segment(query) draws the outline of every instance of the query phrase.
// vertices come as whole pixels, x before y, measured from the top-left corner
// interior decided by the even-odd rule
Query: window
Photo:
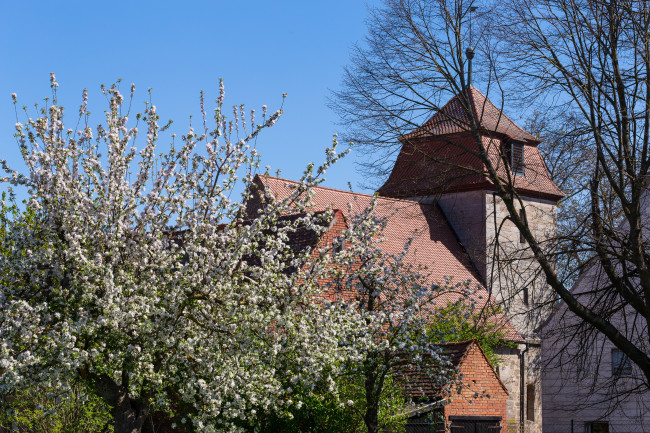
[[[525,176],[524,146],[524,143],[514,142],[510,142],[506,147],[506,156],[511,170],[513,174],[520,176]]]
[[[342,236],[338,237],[333,238],[333,253],[337,253],[342,252],[345,248],[345,238]]]
[[[535,388],[534,384],[528,384],[526,388],[527,389],[526,404],[526,416],[527,420],[531,421],[535,421]]]
[[[601,421],[597,422],[586,422],[585,425],[585,433],[609,433],[609,426],[608,422],[604,422]]]
[[[528,306],[529,304],[529,291],[528,286],[525,286],[523,289],[522,293],[523,301],[524,305]]]
[[[630,359],[619,349],[612,349],[611,355],[612,359],[612,376],[628,376],[632,374],[632,368]]]

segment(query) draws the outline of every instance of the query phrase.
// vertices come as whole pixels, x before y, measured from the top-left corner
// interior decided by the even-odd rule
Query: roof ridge
[[[448,121],[463,133],[470,132],[471,117],[475,120],[479,129],[489,133],[495,133],[507,136],[517,141],[522,141],[537,145],[540,140],[517,124],[514,120],[504,113],[502,103],[499,109],[489,98],[474,86],[470,86],[456,94],[450,99],[421,125],[410,132],[402,136],[400,140],[418,136],[423,130],[437,127]],[[460,113],[456,113],[454,109],[460,109]],[[438,135],[447,135],[447,133],[442,133]],[[464,103],[469,102],[469,107]],[[494,113],[499,113],[495,118]],[[514,139],[513,135],[519,137]]]
[[[441,113],[445,113],[446,118],[441,121],[449,120],[462,126],[463,119],[457,118],[454,116],[450,116],[447,112],[450,110],[447,108],[457,101],[462,105],[464,105],[460,97],[463,91],[461,91],[448,100],[445,104],[441,107],[427,120],[421,125],[416,128],[413,132],[417,131],[426,125],[434,119],[437,115]],[[464,111],[463,114],[466,115],[468,111]],[[473,105],[471,100],[469,104]],[[468,108],[472,109],[473,107],[471,106]]]
[[[313,189],[321,189],[336,192],[349,194],[355,196],[364,196],[370,198],[374,197],[376,194],[378,199],[390,201],[407,203],[412,204],[423,204],[417,201],[405,199],[389,197],[381,195],[375,193],[375,194],[370,194],[328,187],[320,186],[314,186]],[[263,175],[257,174],[260,178],[268,178],[288,182],[294,184],[298,184],[300,182],[276,176],[267,175]]]
[[[503,111],[503,109],[496,106],[490,99],[474,86],[470,86],[469,89],[472,90],[482,96],[484,100],[483,107],[488,103],[492,105],[500,114],[502,116],[507,120],[519,130],[537,139],[539,139],[535,136],[521,127]],[[478,114],[476,111],[476,115],[478,119]],[[485,112],[484,108],[481,112]],[[473,94],[471,99],[474,99]],[[473,108],[477,111],[476,107]],[[502,104],[502,108],[503,106],[506,104]],[[498,121],[497,125],[500,123]],[[476,103],[472,104],[475,105]]]
[[[468,344],[472,342],[473,341],[477,340],[477,338],[472,338],[470,339],[458,341],[451,341],[444,343],[436,343],[436,345],[444,346],[459,345]]]

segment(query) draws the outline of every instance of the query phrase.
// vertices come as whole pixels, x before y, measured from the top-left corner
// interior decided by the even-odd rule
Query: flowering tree
[[[430,401],[436,399],[443,400],[454,387],[459,386],[456,367],[443,355],[441,347],[436,345],[429,332],[430,323],[437,315],[436,311],[452,293],[457,293],[459,305],[465,300],[471,304],[473,289],[469,281],[453,284],[432,284],[426,269],[412,264],[409,258],[410,240],[399,254],[390,254],[382,248],[383,237],[382,233],[387,221],[376,217],[372,205],[354,218],[343,238],[352,240],[344,251],[335,256],[336,277],[332,281],[332,292],[343,294],[358,310],[364,325],[352,338],[364,337],[363,345],[359,350],[358,362],[349,362],[344,374],[362,378],[364,395],[362,409],[362,415],[368,433],[376,433],[393,426],[394,421],[381,416],[382,396],[392,381],[396,380],[404,391],[407,400],[417,397]],[[454,340],[452,331],[449,335]]]
[[[440,319],[439,308],[455,297],[457,309],[464,311],[474,305],[474,286],[468,281],[455,284],[433,284],[427,270],[412,263],[410,240],[398,254],[387,253],[383,247],[384,236],[387,220],[376,217],[374,199],[370,206],[356,215],[349,209],[346,230],[314,252],[332,271],[322,283],[329,300],[356,310],[358,327],[340,334],[339,343],[352,349],[350,358],[332,368],[332,376],[308,389],[297,388],[293,399],[295,403],[289,410],[298,417],[295,421],[279,418],[274,414],[260,423],[268,431],[340,431],[377,433],[381,431],[400,431],[408,420],[408,405],[414,398],[432,403],[443,400],[455,387],[460,386],[458,373],[436,342],[440,342],[440,336],[431,329],[432,322]],[[444,336],[455,342],[458,336],[455,330],[448,326]]]
[[[64,108],[57,103],[55,75],[51,75],[52,103],[39,109],[38,116],[16,124],[16,137],[28,171],[23,175],[2,164],[8,175],[2,181],[28,188],[27,210],[34,220],[26,221],[19,215],[7,222],[5,239],[8,252],[0,257],[0,383],[4,392],[33,385],[66,389],[77,379],[84,382],[111,407],[115,432],[139,432],[151,410],[182,410],[179,422],[196,431],[230,430],[257,409],[272,410],[288,404],[289,386],[324,381],[325,367],[354,358],[357,345],[340,345],[341,337],[359,328],[358,310],[320,301],[321,282],[333,269],[307,249],[300,251],[289,248],[290,233],[305,227],[318,233],[325,229],[318,216],[308,213],[293,219],[281,219],[289,206],[304,206],[320,173],[342,155],[328,148],[326,164],[316,173],[310,166],[294,195],[266,206],[254,220],[244,221],[245,191],[242,202],[231,198],[235,188],[248,186],[260,160],[253,144],[261,130],[274,125],[282,110],[267,116],[266,107],[259,125],[252,110],[248,116],[240,105],[228,121],[224,113],[224,90],[222,84],[212,119],[207,114],[201,94],[202,123],[199,132],[191,128],[179,140],[173,136],[168,152],[158,155],[159,135],[168,125],[160,127],[155,106],[147,102],[143,113],[130,117],[134,85],[126,102],[117,85],[101,89],[109,102],[104,124],[91,129],[86,90],[75,130],[64,127]]]

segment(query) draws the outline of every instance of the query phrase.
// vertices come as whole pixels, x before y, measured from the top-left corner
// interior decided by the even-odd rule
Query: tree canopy
[[[367,169],[381,180],[402,145],[418,146],[406,135],[420,125],[454,95],[464,98],[461,104],[471,120],[466,89],[471,85],[479,87],[501,108],[518,109],[528,120],[528,127],[542,140],[541,147],[554,180],[568,195],[558,205],[559,230],[557,236],[542,238],[531,230],[524,200],[518,189],[516,172],[501,169],[510,165],[506,151],[493,160],[481,138],[486,133],[478,122],[465,125],[472,138],[470,145],[456,144],[458,152],[464,152],[480,161],[482,169],[470,168],[490,181],[494,193],[507,207],[507,220],[519,230],[529,256],[555,295],[548,300],[553,304],[560,298],[570,313],[579,318],[584,338],[604,337],[631,359],[648,384],[650,380],[650,359],[648,325],[650,314],[650,286],[645,201],[650,164],[649,81],[650,12],[647,2],[639,0],[513,0],[496,2],[477,0],[387,0],[372,10],[367,39],[355,48],[340,89],[332,95],[332,106],[340,112],[348,137],[364,146],[375,158],[364,163]],[[578,296],[570,291],[577,277],[591,269],[599,269],[604,282],[587,296]],[[444,158],[421,151],[423,159],[443,164]],[[474,79],[469,82],[468,67],[473,55]],[[455,141],[433,136],[452,145]],[[632,328],[625,323],[644,323]]]
[[[25,212],[3,210],[0,300],[0,383],[4,396],[25,388],[72,392],[79,382],[110,407],[114,432],[140,432],[151,413],[167,413],[180,431],[232,431],[253,428],[259,414],[288,416],[303,403],[294,401],[297,389],[309,390],[324,385],[337,396],[337,380],[344,371],[361,371],[365,382],[364,420],[369,431],[378,431],[383,390],[396,362],[422,365],[443,389],[454,380],[453,368],[441,358],[440,350],[417,333],[425,302],[448,288],[426,283],[416,270],[403,263],[404,255],[387,255],[381,251],[381,222],[374,216],[372,206],[348,221],[345,250],[333,253],[331,245],[302,245],[294,239],[307,231],[318,239],[328,228],[334,211],[311,212],[310,200],[326,169],[348,151],[338,152],[336,139],[320,167],[309,166],[295,189],[286,198],[270,199],[252,218],[246,213],[260,159],[255,143],[259,134],[279,120],[281,109],[269,115],[264,106],[259,124],[254,113],[236,105],[229,120],[224,113],[224,88],[217,94],[215,111],[209,116],[201,93],[201,124],[161,148],[160,141],[169,124],[161,126],[155,105],[147,101],[142,113],[130,114],[136,86],[125,99],[118,83],[101,89],[108,102],[104,122],[91,129],[86,90],[73,129],[66,126],[63,107],[58,104],[56,78],[51,75],[52,98],[32,116],[24,107],[25,123],[17,122],[15,136],[28,170],[23,174],[2,163],[7,174],[1,181],[28,188]],[[335,300],[327,293],[341,283],[357,296]]]

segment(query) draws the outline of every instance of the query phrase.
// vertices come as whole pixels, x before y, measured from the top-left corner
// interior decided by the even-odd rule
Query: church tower
[[[388,180],[378,191],[379,195],[438,204],[482,279],[481,283],[488,289],[522,337],[518,350],[504,349],[501,357],[503,361],[500,374],[510,393],[507,424],[508,432],[541,432],[541,414],[539,376],[539,343],[534,332],[547,317],[553,296],[528,246],[516,227],[508,218],[508,212],[503,202],[495,193],[495,186],[488,177],[486,168],[479,156],[481,142],[490,162],[501,178],[510,181],[521,200],[516,205],[520,215],[524,215],[533,234],[542,244],[552,248],[557,228],[557,203],[564,195],[552,180],[538,148],[539,140],[518,126],[480,92],[471,86],[452,99],[419,128],[401,138],[402,147]]]

